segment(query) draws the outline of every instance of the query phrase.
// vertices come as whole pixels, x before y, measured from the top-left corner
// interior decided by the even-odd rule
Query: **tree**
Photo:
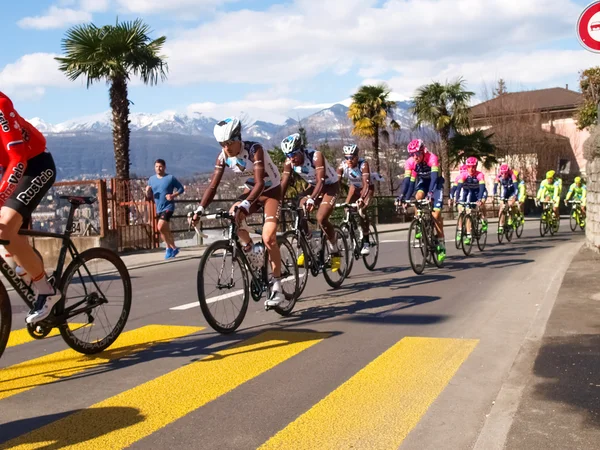
[[[466,134],[456,133],[450,140],[449,155],[450,163],[455,166],[465,162],[468,157],[474,156],[481,162],[486,169],[490,170],[498,161],[496,157],[496,147],[491,139],[494,134],[487,134],[481,130],[477,130]]]
[[[102,80],[108,84],[113,123],[113,139],[116,169],[116,177],[120,179],[128,179],[130,166],[130,142],[128,84],[131,74],[139,76],[145,84],[156,85],[159,79],[165,81],[168,69],[164,56],[159,54],[166,39],[165,35],[153,40],[149,37],[150,29],[140,18],[136,20],[98,27],[92,23],[74,26],[68,30],[62,41],[63,56],[55,58],[60,64],[59,68],[71,80],[76,80],[82,76],[86,78],[88,88],[93,84]]]
[[[498,81],[497,86],[493,89],[492,94],[494,98],[498,97],[507,93],[508,93],[505,82],[501,77]]]
[[[469,106],[470,100],[474,93],[465,90],[465,81],[461,78],[454,82],[443,84],[436,82],[423,86],[417,90],[416,95],[412,100],[414,105],[413,110],[416,120],[417,127],[427,124],[432,126],[438,133],[440,138],[440,154],[442,161],[442,174],[447,182],[450,178],[450,162],[448,152],[450,145],[450,137],[454,133],[466,130],[469,126]],[[444,196],[449,194],[449,183],[444,183]]]
[[[352,132],[353,135],[370,138],[372,139],[372,147],[374,166],[375,171],[380,172],[379,148],[380,134],[385,137],[389,136],[387,129],[389,119],[389,126],[393,129],[400,129],[399,125],[393,118],[393,108],[396,106],[394,101],[389,100],[390,90],[385,84],[361,86],[352,97],[352,102],[349,108],[348,116],[352,121],[354,126]]]
[[[577,114],[578,128],[582,130],[596,124],[597,123],[598,109],[598,105],[600,101],[600,67],[593,67],[580,72],[580,88],[584,98],[584,103],[580,106]]]

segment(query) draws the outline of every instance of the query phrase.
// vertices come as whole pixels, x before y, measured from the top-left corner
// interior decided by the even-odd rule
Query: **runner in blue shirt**
[[[146,193],[148,200],[154,200],[156,205],[156,211],[158,222],[158,229],[167,248],[165,255],[165,259],[173,258],[179,253],[179,249],[175,245],[174,239],[170,229],[169,222],[174,212],[175,205],[173,200],[184,192],[184,187],[174,176],[166,173],[166,165],[165,161],[161,159],[157,159],[155,163],[155,171],[156,175],[150,177],[146,189]]]

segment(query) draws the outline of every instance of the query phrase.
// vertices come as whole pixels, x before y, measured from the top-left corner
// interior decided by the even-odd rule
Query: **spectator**
[[[155,175],[149,178],[146,194],[148,200],[154,199],[156,206],[156,211],[158,222],[158,229],[166,246],[165,259],[173,258],[179,253],[179,249],[175,245],[174,239],[170,229],[170,220],[174,212],[175,206],[173,200],[184,192],[184,187],[174,176],[166,173],[166,162],[162,159],[155,160]]]

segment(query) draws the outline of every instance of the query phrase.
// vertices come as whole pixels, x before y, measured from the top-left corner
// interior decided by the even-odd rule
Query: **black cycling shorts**
[[[158,220],[162,220],[166,222],[169,222],[174,213],[174,211],[172,210],[167,210],[160,213],[157,213],[157,218]]]
[[[14,191],[3,205],[15,210],[23,217],[23,224],[28,223],[32,214],[40,203],[56,179],[56,167],[51,153],[44,152],[28,160],[26,168],[22,178]]]

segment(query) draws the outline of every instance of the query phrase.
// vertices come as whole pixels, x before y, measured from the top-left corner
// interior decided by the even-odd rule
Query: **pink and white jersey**
[[[439,161],[437,155],[427,151],[423,155],[423,159],[419,164],[415,161],[414,157],[410,157],[405,164],[405,177],[410,176],[412,182],[418,178],[421,179],[431,179],[431,172],[439,172]]]

